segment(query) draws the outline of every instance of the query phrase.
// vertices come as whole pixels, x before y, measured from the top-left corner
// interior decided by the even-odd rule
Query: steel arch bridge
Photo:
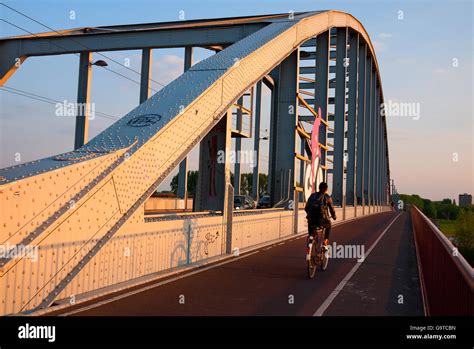
[[[351,15],[336,10],[248,17],[78,29],[1,39],[0,73],[2,86],[27,57],[80,53],[78,102],[88,102],[92,52],[143,49],[140,105],[87,143],[87,109],[76,116],[75,149],[70,152],[0,170],[0,238],[3,245],[38,247],[38,259],[2,257],[0,264],[0,289],[3,294],[0,314],[33,312],[78,295],[90,295],[129,283],[151,274],[224,254],[305,230],[304,213],[299,208],[305,190],[311,190],[303,174],[310,172],[311,152],[311,127],[317,118],[319,123],[318,139],[321,152],[318,181],[324,179],[331,183],[333,199],[343,219],[389,210],[390,176],[386,121],[379,107],[384,101],[378,63],[368,34],[360,22]],[[216,162],[218,150],[230,151],[232,136],[240,150],[242,138],[253,137],[258,152],[262,83],[271,90],[269,189],[272,204],[284,208],[233,214],[233,194],[239,192],[240,168],[236,165],[234,186],[230,186],[230,161]],[[198,143],[200,147],[199,177],[193,214],[173,217],[144,217],[143,205],[159,184],[179,165],[180,171],[180,197],[186,197],[186,156]],[[151,48],[185,47],[185,72],[154,95],[149,95]],[[214,55],[192,66],[192,47],[204,47],[217,51]],[[251,120],[250,131],[246,132],[242,126],[245,116]],[[121,252],[132,247],[135,252],[131,257]],[[279,223],[277,236],[272,230],[277,219]],[[244,106],[248,96],[256,105]]]

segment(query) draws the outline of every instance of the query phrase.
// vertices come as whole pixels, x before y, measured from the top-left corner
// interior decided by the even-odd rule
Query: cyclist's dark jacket
[[[311,195],[306,203],[305,210],[307,214],[308,224],[311,226],[315,225],[330,224],[328,209],[332,218],[336,220],[336,216],[331,197],[327,194],[320,192],[316,192]],[[322,216],[317,214],[319,210],[315,208],[319,206],[320,199],[322,202]]]

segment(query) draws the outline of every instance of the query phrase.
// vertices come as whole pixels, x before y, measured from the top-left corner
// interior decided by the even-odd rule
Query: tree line
[[[241,176],[240,191],[241,195],[252,195],[253,183],[253,173],[242,173]],[[198,177],[198,171],[188,171],[188,180],[187,185],[188,197],[194,197],[196,190],[197,183]],[[258,189],[259,197],[264,195],[268,195],[267,184],[268,186],[268,178],[267,174],[259,173],[259,178]],[[178,186],[178,174],[172,178],[170,185],[171,187],[171,193],[177,194]],[[231,184],[234,185],[234,175],[231,171]]]

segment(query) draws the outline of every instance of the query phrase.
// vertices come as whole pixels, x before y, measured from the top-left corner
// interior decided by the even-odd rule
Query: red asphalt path
[[[114,295],[103,297],[97,303],[89,302],[56,312],[50,315],[103,316],[130,316],[143,315],[147,316],[246,315],[313,315],[357,263],[357,259],[330,259],[328,268],[325,272],[318,271],[316,277],[310,281],[307,277],[305,256],[306,240],[304,236],[259,249],[257,252],[224,264],[217,263],[211,268],[128,296],[122,293],[120,298],[114,300]],[[358,219],[333,227],[331,241],[341,245],[364,245],[366,253],[382,233],[398,214],[394,212],[385,212]],[[399,231],[400,227],[396,227],[398,221],[404,218],[405,212],[393,224],[371,253],[377,256],[384,255],[376,247],[388,244],[383,239],[390,239],[391,231]],[[390,273],[393,268],[387,268],[387,263],[404,263],[404,257],[390,255],[386,258],[396,258],[395,261],[382,261],[375,269],[380,273]],[[338,295],[328,308],[333,315],[344,315],[344,309],[334,314],[338,300]],[[392,285],[381,284],[375,292],[388,293]],[[357,280],[360,268],[354,274],[351,279]],[[378,298],[387,303],[387,297],[374,297],[376,302]],[[391,309],[383,304],[379,309]],[[361,265],[370,261],[370,255]],[[161,280],[146,285],[158,284]],[[390,279],[392,275],[387,275],[386,279]],[[417,275],[412,275],[415,280]],[[408,264],[412,264],[411,258]]]

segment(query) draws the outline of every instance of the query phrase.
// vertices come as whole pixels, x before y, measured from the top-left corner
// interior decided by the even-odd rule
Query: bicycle
[[[323,245],[325,228],[318,227],[316,230],[316,240],[313,235],[309,235],[307,239],[307,256],[306,254],[308,277],[310,279],[314,278],[318,267],[323,271],[327,269],[329,258],[327,249]]]

